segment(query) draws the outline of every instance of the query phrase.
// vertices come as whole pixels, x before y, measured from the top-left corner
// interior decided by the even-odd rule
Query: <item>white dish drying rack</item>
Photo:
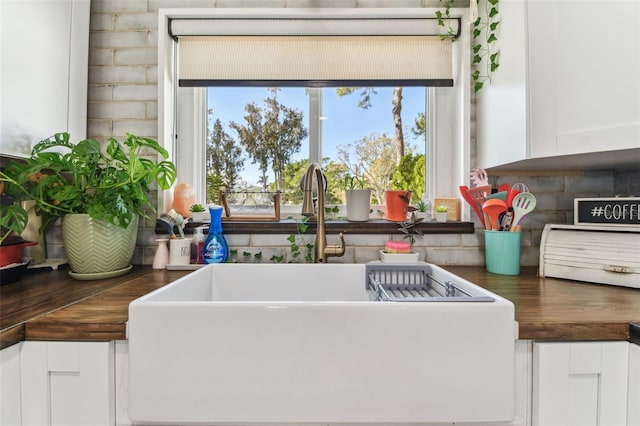
[[[367,288],[372,292],[375,301],[398,302],[494,302],[494,297],[474,295],[461,284],[449,280],[439,281],[431,275],[431,267],[427,264],[399,264],[395,265],[387,264],[366,264]]]

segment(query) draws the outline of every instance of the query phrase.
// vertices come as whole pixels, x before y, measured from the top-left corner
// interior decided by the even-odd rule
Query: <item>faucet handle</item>
[[[338,245],[327,245],[325,248],[324,252],[325,256],[340,257],[344,255],[345,251],[345,242],[344,237],[342,232],[340,232],[338,236],[339,236],[340,240],[340,244]]]

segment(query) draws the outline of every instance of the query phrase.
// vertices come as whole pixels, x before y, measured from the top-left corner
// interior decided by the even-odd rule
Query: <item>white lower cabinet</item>
[[[128,426],[132,424],[128,414],[128,397],[129,393],[128,366],[128,341],[124,340],[115,341],[115,416],[116,426]]]
[[[128,416],[128,341],[96,342],[38,342],[28,341],[3,349],[0,354],[0,426],[31,425],[99,426],[104,425],[128,426],[132,424]],[[536,342],[519,339],[516,343],[514,403],[514,419],[510,422],[498,422],[495,426],[590,426],[640,426],[640,346],[626,342]]]
[[[629,342],[553,342],[543,343],[533,342],[533,379],[532,422],[533,426],[623,426],[627,425],[627,409],[629,366]]]
[[[0,426],[13,426],[22,424],[21,415],[21,401],[20,392],[21,388],[20,367],[20,344],[15,344],[0,351]]]
[[[22,425],[42,425],[88,426],[113,425],[115,421],[114,342],[42,342],[28,341],[22,343],[20,362],[22,406]]]
[[[640,345],[636,344],[629,344],[629,373],[628,396],[627,426],[640,426]]]

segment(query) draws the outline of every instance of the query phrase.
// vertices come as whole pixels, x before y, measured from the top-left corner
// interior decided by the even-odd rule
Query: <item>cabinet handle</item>
[[[605,271],[623,274],[627,274],[634,273],[634,268],[628,266],[618,265],[604,265],[603,268]]]

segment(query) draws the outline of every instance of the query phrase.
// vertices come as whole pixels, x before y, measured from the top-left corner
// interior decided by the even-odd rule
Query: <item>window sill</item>
[[[293,220],[283,220],[279,221],[223,221],[223,230],[225,234],[288,234],[297,232],[297,222]],[[325,227],[327,234],[337,234],[341,232],[352,234],[393,234],[398,232],[398,223],[384,220],[372,220],[365,222],[351,222],[344,220],[326,220]],[[451,221],[443,223],[432,221],[419,223],[417,228],[425,234],[471,234],[475,232],[474,222],[463,222]],[[185,228],[185,234],[192,234],[194,227],[204,225],[200,223],[188,223]],[[315,222],[309,222],[308,233],[314,233],[316,228]],[[156,227],[156,234],[167,234],[163,228]]]

